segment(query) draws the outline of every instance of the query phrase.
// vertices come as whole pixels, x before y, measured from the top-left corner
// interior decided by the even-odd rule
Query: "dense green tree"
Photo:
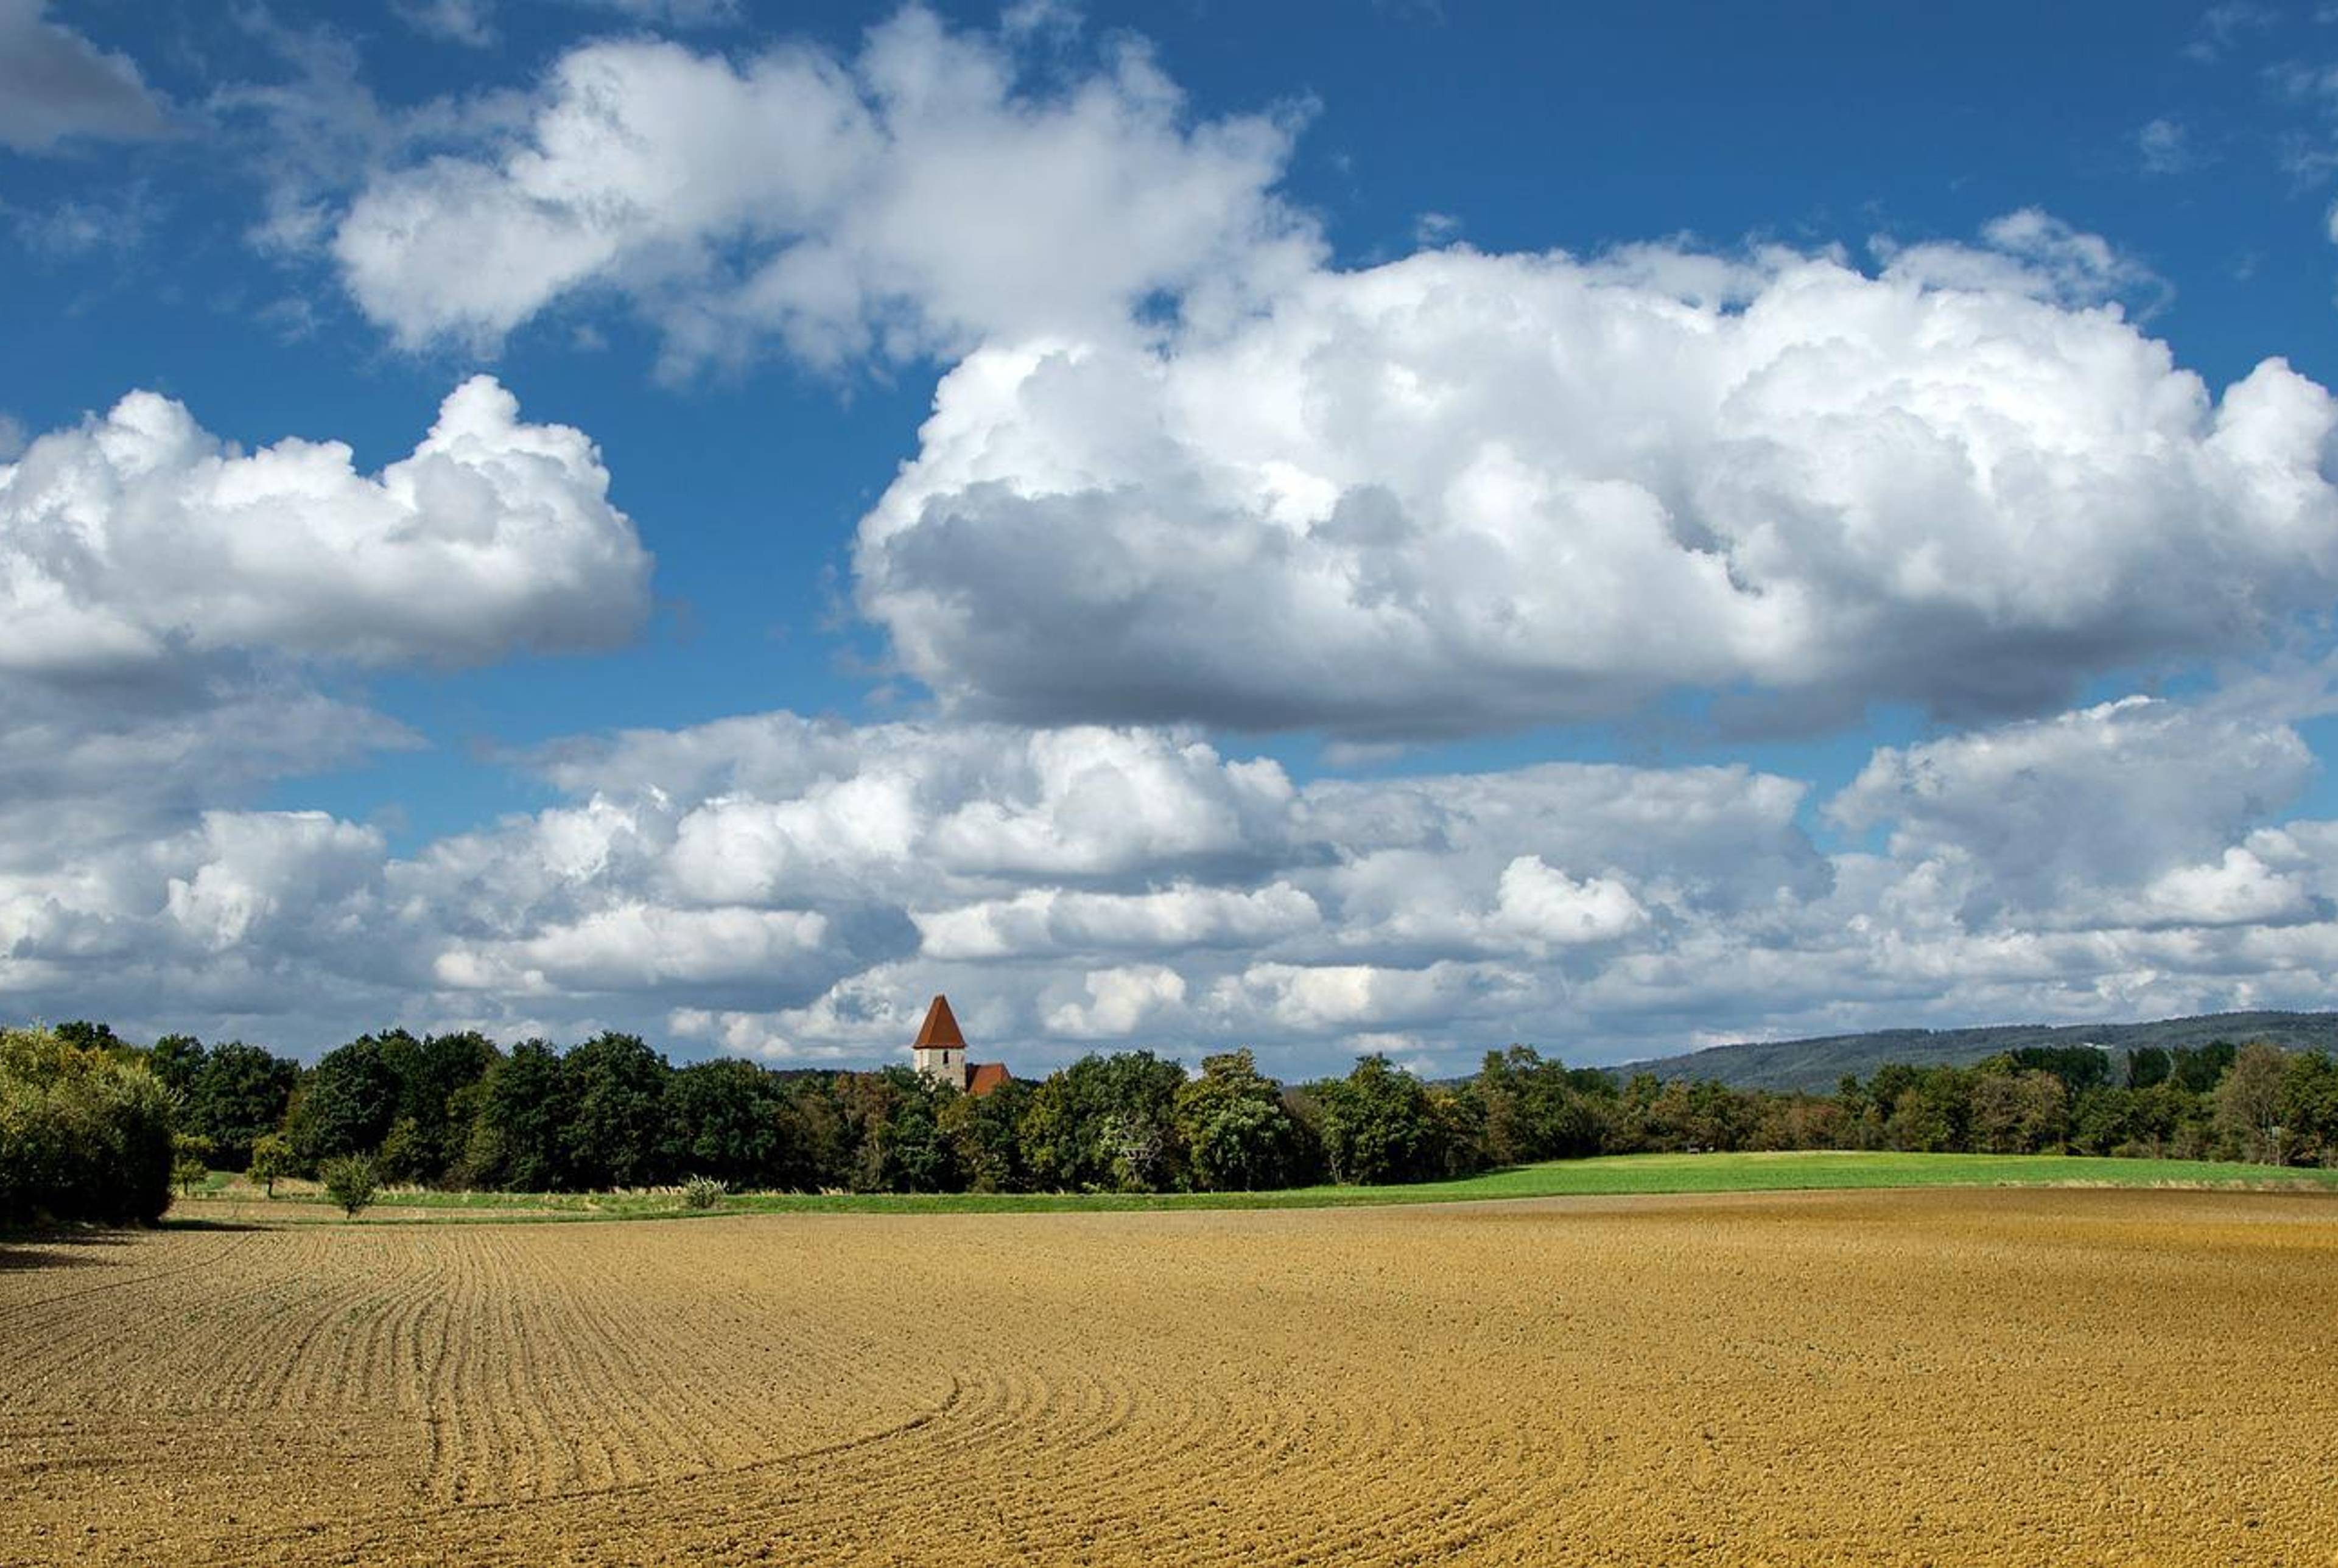
[[[574,1094],[557,1051],[541,1039],[524,1042],[496,1063],[482,1083],[463,1164],[465,1181],[482,1187],[521,1191],[560,1190],[573,1185],[567,1161],[567,1129],[574,1112]]]
[[[1050,1075],[1034,1088],[1021,1126],[1022,1147],[1035,1181],[1042,1187],[1067,1191],[1166,1191],[1183,1183],[1185,1154],[1177,1135],[1176,1099],[1186,1080],[1179,1063],[1139,1051],[1105,1055],[1091,1054]]]
[[[1869,1087],[1862,1084],[1854,1073],[1841,1076],[1834,1099],[1842,1112],[1842,1148],[1874,1149],[1882,1147],[1882,1125],[1885,1111]]]
[[[755,1063],[734,1057],[688,1064],[673,1073],[666,1087],[665,1103],[673,1147],[669,1166],[683,1174],[709,1176],[734,1190],[779,1187],[791,1175],[786,1140],[790,1118],[788,1098],[780,1082]]]
[[[533,1041],[505,1056],[481,1034],[368,1034],[328,1054],[284,1097],[297,1068],[253,1046],[170,1036],[141,1054],[92,1024],[47,1037],[93,1061],[145,1064],[146,1080],[189,1135],[212,1139],[221,1164],[242,1164],[278,1132],[300,1170],[348,1152],[372,1155],[384,1179],[551,1190],[660,1183],[699,1173],[732,1187],[927,1191],[1256,1189],[1323,1180],[1397,1181],[1459,1175],[1495,1163],[1645,1150],[1858,1148],[2246,1156],[2338,1162],[2338,1067],[2325,1054],[2230,1046],[2138,1050],[2116,1062],[2094,1049],[2019,1048],[1971,1068],[1891,1063],[1830,1095],[1770,1093],[1705,1082],[1570,1069],[1523,1044],[1486,1054],[1475,1076],[1455,1087],[1426,1085],[1378,1057],[1364,1057],[1347,1077],[1289,1088],[1262,1074],[1248,1050],[1212,1054],[1190,1082],[1179,1064],[1143,1051],[1087,1056],[1038,1083],[1014,1082],[980,1099],[943,1089],[899,1066],[873,1073],[781,1073],[734,1060],[674,1068],[638,1037],[605,1034],[566,1053]],[[29,1165],[0,1141],[0,1213]]]
[[[190,1131],[211,1141],[214,1159],[221,1169],[242,1170],[248,1165],[254,1141],[280,1127],[300,1074],[298,1064],[239,1041],[231,1041],[211,1049],[204,1056],[183,1101],[185,1123]]]
[[[1194,1186],[1205,1191],[1248,1191],[1292,1185],[1299,1161],[1300,1132],[1285,1105],[1281,1085],[1258,1072],[1252,1053],[1246,1048],[1203,1057],[1202,1075],[1179,1086],[1175,1100],[1175,1128],[1186,1152]]]
[[[2006,1054],[2013,1069],[2018,1072],[2038,1071],[2050,1073],[2062,1082],[2068,1096],[2074,1097],[2091,1089],[2110,1084],[2112,1058],[2108,1051],[2090,1046],[2024,1046]]]
[[[367,1034],[327,1053],[299,1083],[286,1126],[305,1169],[316,1170],[326,1160],[359,1152],[370,1154],[378,1150],[398,1115],[400,1083],[397,1065],[380,1036]]]
[[[2078,1098],[2071,1108],[2069,1145],[2076,1152],[2092,1155],[2106,1155],[2150,1135],[2143,1112],[2146,1097],[2169,1085],[2165,1081],[2148,1090],[2099,1088]]]
[[[1624,1153],[1645,1152],[1655,1147],[1651,1132],[1652,1113],[1666,1085],[1655,1074],[1643,1071],[1630,1074],[1621,1089],[1609,1121],[1605,1152]]]
[[[1532,1047],[1515,1044],[1506,1052],[1487,1052],[1469,1090],[1478,1102],[1488,1162],[1504,1166],[1537,1159],[1537,1140],[1528,1125],[1518,1081],[1541,1062]]]
[[[1857,1147],[1857,1120],[1837,1098],[1809,1094],[1763,1096],[1745,1146],[1750,1149],[1768,1151],[1843,1149]]]
[[[840,1073],[830,1081],[825,1100],[836,1121],[835,1139],[840,1153],[830,1182],[861,1193],[889,1191],[895,1175],[891,1166],[892,1128],[899,1101],[905,1093],[930,1089],[931,1085],[908,1071],[897,1068],[880,1071]]]
[[[945,1102],[961,1098],[957,1089],[945,1088],[908,1069],[893,1065],[884,1071],[892,1093],[890,1114],[879,1138],[878,1181],[883,1191],[901,1192],[942,1192],[960,1191],[964,1185],[952,1142],[943,1132],[942,1113]]]
[[[378,1176],[384,1182],[426,1184],[432,1177],[432,1159],[417,1120],[411,1116],[402,1114],[395,1118],[375,1154]]]
[[[2184,1089],[2196,1094],[2212,1093],[2236,1059],[2238,1048],[2232,1041],[2217,1040],[2200,1047],[2176,1047],[2171,1050],[2171,1077]]]
[[[830,1099],[850,1151],[840,1173],[843,1183],[859,1191],[946,1191],[961,1190],[963,1183],[952,1142],[943,1129],[943,1102],[958,1094],[904,1067],[889,1066],[878,1072],[839,1073],[831,1083]]]
[[[2231,1066],[2214,1093],[2215,1122],[2240,1159],[2268,1164],[2285,1164],[2287,1152],[2284,1085],[2289,1072],[2284,1054],[2268,1043],[2257,1042],[2240,1047]]]
[[[1959,1147],[1957,1131],[1942,1097],[1912,1084],[1893,1098],[1883,1129],[1889,1148],[1902,1152],[1950,1152]]]
[[[2131,1115],[2132,1134],[2127,1142],[2112,1147],[2111,1153],[2150,1158],[2199,1159],[2210,1155],[2212,1141],[2209,1103],[2205,1096],[2186,1091],[2172,1079],[2135,1093]]]
[[[571,1049],[563,1063],[574,1112],[565,1132],[565,1165],[570,1181],[586,1189],[642,1186],[667,1180],[669,1173],[664,1099],[671,1070],[665,1059],[636,1036],[609,1031]]]
[[[383,1149],[384,1176],[389,1180],[431,1183],[444,1181],[463,1157],[484,1079],[502,1054],[490,1040],[472,1030],[418,1038],[398,1030],[382,1036],[385,1056],[398,1076],[398,1111],[392,1132]]]
[[[1457,1179],[1478,1173],[1492,1164],[1486,1152],[1485,1122],[1479,1102],[1448,1086],[1439,1085],[1429,1088],[1429,1104],[1433,1130],[1432,1139],[1439,1163],[1433,1174],[1449,1179]]]
[[[1915,1066],[1892,1063],[1878,1070],[1869,1082],[1868,1093],[1882,1117],[1882,1146],[1904,1152],[1954,1152],[1970,1148],[1970,1100],[1973,1072],[1951,1066]]]
[[[1344,1184],[1366,1185],[1426,1180],[1444,1173],[1446,1154],[1427,1086],[1379,1054],[1363,1055],[1345,1079],[1322,1081],[1312,1087],[1322,1112],[1322,1141],[1332,1178]]]
[[[1294,1166],[1290,1178],[1291,1185],[1313,1185],[1326,1183],[1332,1179],[1323,1139],[1324,1107],[1315,1093],[1316,1085],[1303,1083],[1283,1085],[1281,1101],[1295,1132]]]
[[[817,1074],[783,1079],[781,1167],[772,1185],[796,1191],[847,1190],[854,1186],[860,1130],[847,1114],[838,1091],[839,1081],[860,1074]]]
[[[1702,1080],[1692,1083],[1667,1085],[1667,1093],[1660,1099],[1671,1147],[1706,1152],[1733,1152],[1744,1148],[1759,1115],[1754,1095],[1716,1081]]]
[[[1033,1181],[1021,1148],[1020,1128],[1034,1086],[1021,1080],[1009,1080],[982,1095],[951,1095],[941,1103],[937,1114],[938,1125],[949,1143],[955,1163],[968,1190],[986,1193],[1029,1191]]]
[[[1971,1152],[1999,1153],[2036,1153],[2060,1147],[2070,1136],[2068,1079],[2046,1069],[2019,1069],[2009,1061],[2000,1069],[1985,1063],[1973,1077],[1970,1095],[1969,1148]]]
[[[160,1037],[145,1054],[145,1063],[162,1085],[184,1105],[190,1101],[208,1054],[202,1043],[194,1036],[172,1033]]]
[[[1573,1073],[1556,1059],[1546,1060],[1531,1046],[1514,1044],[1505,1052],[1487,1054],[1468,1089],[1483,1123],[1483,1155],[1488,1163],[1507,1164],[1592,1153],[1601,1148],[1605,1132],[1601,1106],[1616,1099],[1612,1079],[1605,1073]]]
[[[101,1054],[122,1054],[129,1049],[107,1023],[84,1020],[72,1020],[55,1025],[54,1033],[59,1040],[76,1048]]]
[[[2326,1166],[2338,1164],[2338,1062],[2320,1050],[2293,1054],[2286,1063],[2283,1089],[2283,1120],[2289,1131],[2295,1161]]]

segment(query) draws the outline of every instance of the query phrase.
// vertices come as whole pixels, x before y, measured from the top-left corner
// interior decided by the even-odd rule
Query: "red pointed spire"
[[[964,1048],[966,1042],[945,995],[937,995],[933,998],[914,1044],[914,1049],[949,1047]]]

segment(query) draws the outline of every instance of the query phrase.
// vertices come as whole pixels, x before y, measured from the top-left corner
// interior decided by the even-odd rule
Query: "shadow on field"
[[[131,1232],[93,1230],[23,1232],[0,1235],[0,1273],[35,1269],[54,1269],[101,1266],[112,1260],[97,1250],[126,1247],[132,1239]]]

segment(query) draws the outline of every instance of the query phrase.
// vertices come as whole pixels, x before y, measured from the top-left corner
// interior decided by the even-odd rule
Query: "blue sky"
[[[1441,1072],[1517,1038],[1591,1062],[1761,1034],[2323,1004],[2338,939],[2329,614],[2338,568],[2333,384],[2338,15],[2313,5],[2056,7],[758,6],[710,0],[420,0],[382,7],[0,3],[0,709],[15,738],[0,873],[0,985],[14,1014],[243,1036],[308,1055],[368,1026],[638,1030],[676,1055],[883,1061],[938,988],[1011,1060],[1042,1065],[1094,1047],[1254,1045],[1281,1072],[1330,1070],[1364,1048]]]

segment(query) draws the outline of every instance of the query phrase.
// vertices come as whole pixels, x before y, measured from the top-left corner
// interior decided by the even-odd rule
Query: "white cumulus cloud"
[[[875,28],[850,60],[799,44],[738,60],[657,40],[611,40],[577,47],[554,63],[525,122],[471,151],[449,152],[368,178],[335,224],[330,248],[359,305],[408,347],[451,339],[484,348],[559,300],[592,293],[625,298],[663,329],[677,366],[771,339],[813,363],[963,348],[980,337],[1069,322],[1105,331],[1161,291],[1243,295],[1261,275],[1311,260],[1313,232],[1268,193],[1287,152],[1289,127],[1261,115],[1192,122],[1180,94],[1137,43],[1122,42],[1075,81],[1036,81],[1010,38],[955,32],[915,6]]]
[[[1194,947],[1246,947],[1296,935],[1320,925],[1322,912],[1311,896],[1282,880],[1253,890],[1196,887],[1190,883],[1143,893],[1095,893],[1045,887],[931,911],[912,911],[924,956],[938,960],[964,961],[1135,947],[1159,951]]]
[[[2038,909],[2050,909],[2105,890],[2134,888],[2174,875],[2164,896],[2176,897],[2193,876],[2193,902],[2206,887],[2186,867],[2216,859],[2251,827],[2286,808],[2309,783],[2317,764],[2300,735],[2286,723],[2154,699],[2130,698],[2038,720],[1879,751],[1827,808],[1835,819],[1854,830],[1891,823],[1894,853],[1905,858],[1966,858],[1983,863],[1989,893]]]
[[[1077,1040],[1123,1039],[1164,1012],[1179,1007],[1185,1001],[1186,988],[1184,977],[1175,971],[1158,965],[1141,965],[1090,971],[1082,978],[1087,1000],[1063,1004],[1049,1010],[1046,1022],[1049,1034]]]
[[[828,935],[826,919],[816,911],[752,909],[671,909],[620,901],[572,922],[550,926],[518,942],[461,945],[440,954],[436,967],[438,979],[457,988],[530,994],[655,990],[683,984],[699,985],[744,981],[768,985],[796,971],[819,954]]]
[[[606,647],[630,637],[646,612],[649,562],[628,519],[607,501],[608,476],[588,438],[574,428],[521,423],[514,397],[490,378],[476,377],[452,392],[416,452],[371,478],[356,471],[347,445],[290,438],[247,454],[203,430],[183,405],[150,392],[132,392],[103,416],[35,439],[15,462],[0,466],[0,671],[31,671],[156,664],[192,652],[259,649],[369,664],[479,662],[520,649]]]
[[[328,817],[96,794],[77,817],[64,805],[73,770],[25,778],[49,803],[20,806],[0,855],[0,990],[23,1008],[323,1044],[388,1019],[572,1036],[617,1025],[696,1048],[811,1062],[894,1060],[931,994],[948,991],[980,1049],[1034,1073],[1097,1043],[1137,1044],[1186,1056],[1245,1043],[1275,1072],[1307,1075],[1377,1047],[1450,1070],[1515,1039],[1596,1061],[1714,1039],[1994,1018],[2083,1019],[2314,1003],[2338,955],[2338,824],[2282,818],[2310,763],[2286,720],[2217,701],[2133,700],[1882,751],[1822,808],[1869,845],[1822,852],[1799,826],[1809,786],[1747,769],[1551,764],[1468,774],[1292,782],[1274,766],[1159,730],[1031,730],[933,720],[855,727],[777,713],[560,748],[544,765],[565,800],[395,856],[379,829]],[[714,876],[707,823],[755,822],[734,877]],[[1144,819],[1091,808],[1135,790],[1153,797]]]
[[[1190,720],[1251,727],[1317,726],[1367,739],[1631,713],[1668,689],[1708,688],[1828,717],[1892,699],[1965,720],[2040,710],[2102,671],[2250,648],[2338,590],[2338,494],[2326,473],[2338,410],[2323,388],[2271,360],[2218,397],[2113,307],[2070,302],[2120,270],[2108,249],[2032,212],[1994,226],[1988,248],[1907,250],[1873,276],[1829,257],[1772,251],[1741,262],[1654,248],[1604,260],[1442,251],[1360,272],[1317,272],[1237,326],[1150,346],[1062,335],[985,346],[944,377],[918,455],[861,524],[856,555],[860,607],[889,633],[901,663],[957,709],[1027,719]]]
[[[1648,916],[1625,882],[1602,876],[1577,880],[1546,865],[1537,855],[1517,857],[1504,868],[1499,884],[1498,918],[1507,926],[1534,939],[1562,946],[1605,941],[1620,936],[1646,923]]]

